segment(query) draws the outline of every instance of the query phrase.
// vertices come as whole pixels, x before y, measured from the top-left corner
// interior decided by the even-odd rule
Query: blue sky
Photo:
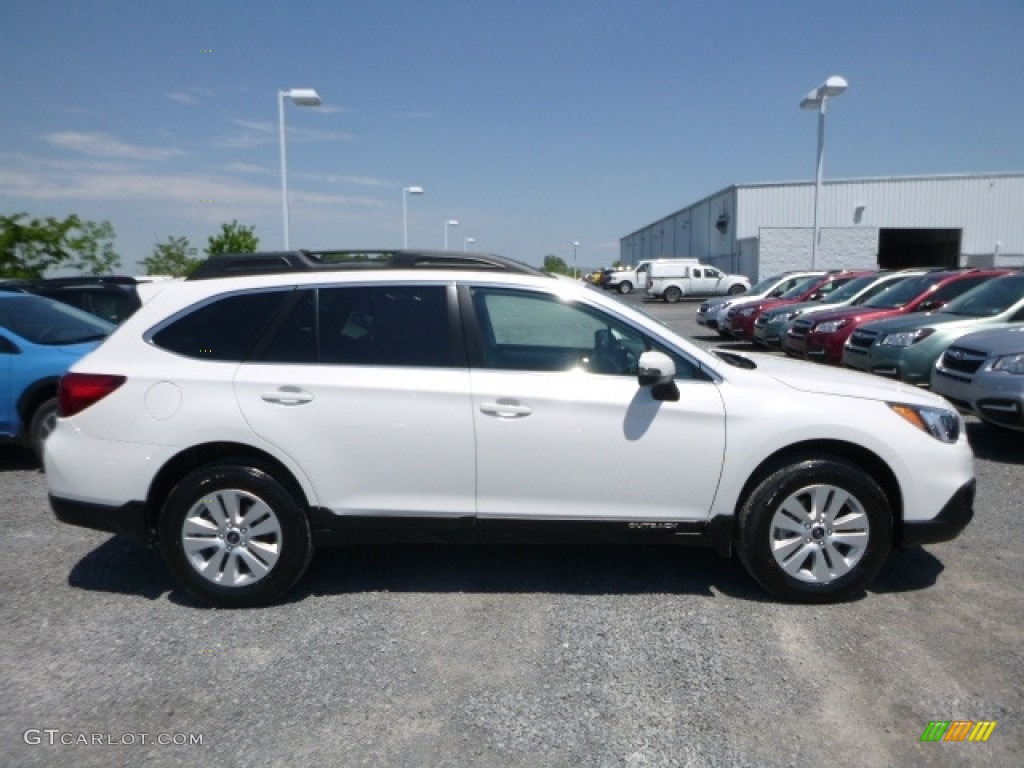
[[[448,230],[452,250],[472,236],[475,247],[539,264],[547,253],[571,260],[574,239],[580,267],[606,265],[617,259],[619,237],[732,184],[812,179],[814,173],[816,117],[798,108],[802,97],[831,74],[843,75],[851,88],[829,107],[826,179],[1024,170],[1024,1],[906,2],[617,0],[241,1],[232,0],[0,1],[0,212],[110,219],[126,273],[169,236],[184,236],[201,249],[223,221],[254,225],[265,249],[283,246],[277,112],[278,90],[313,86],[323,98],[322,108],[287,107],[291,246],[312,248],[399,247],[402,242],[402,187],[419,184],[427,193],[408,199],[410,247],[442,248],[446,219],[461,222]]]

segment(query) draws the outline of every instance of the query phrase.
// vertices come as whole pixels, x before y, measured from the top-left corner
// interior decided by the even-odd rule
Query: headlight
[[[992,370],[1007,373],[1020,375],[1024,374],[1024,353],[1018,353],[997,358],[992,366]]]
[[[821,323],[814,327],[814,332],[821,333],[833,333],[844,327],[849,323],[844,318],[843,320],[839,320]]]
[[[890,408],[909,423],[945,443],[955,443],[959,437],[960,431],[961,418],[956,412],[946,409],[923,406],[918,406],[896,403],[888,403]]]
[[[739,311],[739,315],[743,317],[748,317],[758,310],[755,306],[750,308],[745,308]]]
[[[796,310],[785,313],[782,319],[787,322],[797,317],[802,314],[802,310]]]
[[[934,333],[934,329],[927,328],[910,331],[900,332],[886,335],[881,339],[880,344],[884,346],[904,347],[908,347],[915,343],[924,339]]]

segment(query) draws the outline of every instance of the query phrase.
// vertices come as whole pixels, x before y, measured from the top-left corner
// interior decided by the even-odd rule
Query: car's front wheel
[[[878,574],[892,548],[892,511],[886,495],[870,475],[862,469],[836,457],[815,457],[792,462],[774,471],[758,483],[740,510],[736,543],[738,556],[751,575],[770,593],[787,600],[817,603],[840,601],[861,593]]]
[[[268,472],[241,459],[204,466],[187,475],[167,497],[159,522],[159,538],[162,555],[174,576],[187,592],[204,601],[222,607],[245,607],[268,604],[283,595],[305,572],[313,552],[309,523],[303,505]]]
[[[618,289],[619,293],[624,295],[629,294],[632,290],[632,285],[629,281],[624,281],[618,284]]]

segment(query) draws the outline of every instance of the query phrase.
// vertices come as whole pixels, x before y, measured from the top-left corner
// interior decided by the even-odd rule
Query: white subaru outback
[[[316,546],[367,541],[560,537],[707,545],[737,557],[764,589],[788,601],[825,602],[849,598],[868,587],[892,549],[957,537],[973,516],[973,458],[959,414],[938,396],[876,377],[766,356],[709,353],[613,298],[496,257],[394,252],[374,254],[269,254],[221,259],[188,281],[167,285],[61,381],[59,423],[44,447],[51,506],[63,522],[130,535],[157,546],[182,588],[202,600],[225,607],[263,605],[280,597],[302,576]],[[594,482],[626,467],[634,481],[626,484]]]

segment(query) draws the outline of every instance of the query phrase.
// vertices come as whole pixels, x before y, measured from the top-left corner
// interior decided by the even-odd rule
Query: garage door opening
[[[916,267],[934,267],[955,268],[960,265],[961,229],[913,229],[881,228],[879,232],[879,249],[878,264],[881,269],[895,270]]]

